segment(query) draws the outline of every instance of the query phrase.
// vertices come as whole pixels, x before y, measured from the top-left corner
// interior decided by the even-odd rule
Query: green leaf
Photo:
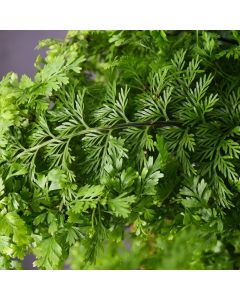
[[[141,190],[143,195],[155,195],[156,193],[156,188],[155,188],[159,181],[159,179],[164,177],[164,174],[159,171],[158,172],[159,165],[159,161],[153,163],[153,157],[149,157],[148,162],[147,160],[146,166],[142,169],[142,173],[141,173],[139,185],[141,185]]]
[[[77,194],[78,198],[77,200],[80,201],[91,201],[101,196],[103,192],[104,186],[98,185],[92,186],[86,185],[82,187],[81,187],[78,192]]]
[[[2,253],[6,255],[10,255],[9,256],[13,253],[12,252],[10,241],[10,238],[7,236],[1,235],[0,238],[0,253]]]
[[[47,176],[48,179],[51,183],[49,187],[49,191],[61,189],[63,188],[66,182],[66,177],[67,179],[65,172],[62,170],[55,168],[50,171]]]
[[[0,195],[1,197],[4,193],[4,189],[5,189],[4,183],[2,177],[0,177]]]
[[[11,236],[13,240],[16,244],[22,245],[26,245],[29,243],[30,237],[29,237],[27,228],[25,223],[16,212],[10,212],[3,216],[0,215],[0,234],[6,235],[7,236]]]
[[[199,180],[201,179],[199,177],[195,177],[191,180],[189,180],[188,185],[180,189],[180,193],[181,197],[185,197],[181,199],[180,200],[184,207],[188,208],[197,207],[206,207],[210,199],[212,191],[209,188],[207,184],[204,179]]]
[[[45,189],[47,186],[47,177],[43,174],[39,174],[37,175],[37,179],[35,179],[35,181],[37,184],[41,189]]]
[[[68,229],[67,227],[67,232],[66,241],[70,246],[74,245],[79,238],[83,238],[84,237],[79,228],[75,227],[69,227]]]
[[[127,196],[126,193],[124,193],[115,198],[108,199],[108,201],[107,202],[110,208],[113,212],[113,214],[119,217],[127,218],[128,216],[131,212],[131,204],[135,202],[136,201],[136,197],[134,195],[130,196]]]
[[[137,178],[137,173],[134,169],[130,168],[129,168],[126,170],[124,169],[121,174],[121,186],[122,190],[125,190],[133,186],[134,183],[136,178]]]
[[[19,163],[14,163],[12,164],[11,164],[8,174],[6,178],[6,180],[7,180],[12,177],[14,176],[18,176],[27,174],[28,172],[28,168],[26,166],[18,164]]]
[[[33,224],[37,226],[45,221],[46,217],[47,217],[47,213],[43,213],[41,214],[40,214],[34,219]]]
[[[103,194],[104,186],[100,185],[90,186],[91,185],[86,185],[82,187],[78,191],[77,195],[77,199],[72,202],[72,208],[73,212],[78,213],[84,212],[90,208],[95,208],[96,206],[100,201]]]
[[[48,230],[49,234],[54,235],[54,234],[58,229],[58,221],[56,215],[52,214],[54,213],[49,212],[47,216],[47,221],[49,225],[49,226]]]
[[[159,169],[162,170],[165,166],[169,157],[169,155],[166,143],[165,144],[163,136],[157,135],[156,134],[156,139],[155,146],[157,149],[159,153],[154,165],[155,169]]]
[[[62,248],[61,247],[56,240],[55,237],[51,237],[41,241],[34,250],[35,256],[36,254],[37,259],[34,263],[34,267],[35,266],[46,269],[58,269],[60,265],[62,252]]]

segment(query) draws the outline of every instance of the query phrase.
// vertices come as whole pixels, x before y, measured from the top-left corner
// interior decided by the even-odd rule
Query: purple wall
[[[38,54],[43,54],[45,51],[40,51],[34,50],[39,40],[50,38],[64,39],[67,31],[53,31],[49,30],[45,31],[40,30],[38,31],[24,30],[26,31],[18,30],[20,31],[15,30],[11,31],[0,30],[0,80],[7,72],[13,71],[21,75],[25,73],[29,76],[33,77],[35,73],[34,63],[36,58]]]

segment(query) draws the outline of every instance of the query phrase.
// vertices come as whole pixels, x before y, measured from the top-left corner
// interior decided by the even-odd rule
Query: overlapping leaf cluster
[[[238,256],[240,231],[238,223],[240,182],[239,177],[240,132],[239,45],[239,32],[117,31],[70,31],[64,41],[49,39],[39,43],[39,48],[47,47],[46,58],[38,57],[35,64],[37,71],[34,81],[25,75],[20,78],[14,73],[7,74],[0,83],[0,248],[0,266],[5,269],[20,268],[19,262],[28,252],[36,255],[35,265],[42,269],[61,269],[70,253],[70,262],[73,268],[105,268],[210,269],[219,268],[228,269],[240,267]]]

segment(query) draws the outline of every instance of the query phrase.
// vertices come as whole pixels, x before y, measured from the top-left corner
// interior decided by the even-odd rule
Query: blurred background
[[[45,31],[39,30],[34,31],[28,30],[23,31],[21,30],[12,31],[10,30],[0,30],[0,80],[7,73],[11,71],[18,73],[19,75],[26,74],[31,77],[34,77],[35,71],[34,64],[36,57],[40,54],[44,55],[44,50],[38,51],[39,50],[34,50],[39,40],[50,38],[63,39],[68,31],[60,31],[62,30],[55,31],[49,30]]]
[[[34,62],[36,58],[39,54],[44,55],[45,50],[35,50],[39,40],[50,38],[63,39],[68,31],[60,31],[62,30],[54,31],[50,30],[44,31],[40,30],[34,31],[27,30],[23,31],[13,30],[0,30],[0,81],[4,75],[11,71],[15,72],[19,75],[26,74],[33,78],[35,74]],[[24,259],[23,265],[24,269],[34,269],[32,265],[34,257],[30,255]]]

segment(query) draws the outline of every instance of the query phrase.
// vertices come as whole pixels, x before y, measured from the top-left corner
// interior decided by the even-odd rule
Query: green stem
[[[85,129],[71,135],[65,136],[63,140],[58,139],[54,137],[54,138],[48,140],[40,144],[30,148],[26,149],[15,157],[15,160],[19,158],[25,154],[23,153],[37,151],[41,148],[46,146],[53,141],[61,142],[61,143],[66,141],[67,139],[68,143],[72,138],[92,132],[98,132],[109,131],[110,134],[112,130],[123,129],[129,127],[139,127],[150,126],[161,127],[176,126],[180,126],[181,124],[180,122],[174,121],[148,121],[144,122],[129,122],[115,125],[111,127],[98,127]]]

